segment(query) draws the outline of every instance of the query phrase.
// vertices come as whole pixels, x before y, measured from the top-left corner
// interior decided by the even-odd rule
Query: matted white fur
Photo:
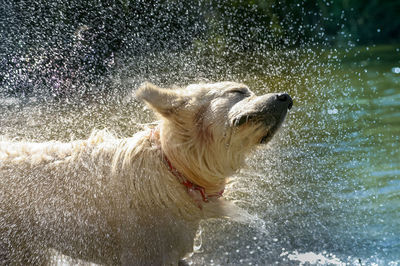
[[[211,195],[224,189],[227,178],[239,170],[243,164],[245,156],[258,144],[267,142],[279,127],[292,103],[288,95],[269,94],[257,97],[245,85],[232,82],[191,85],[184,89],[163,89],[149,83],[144,84],[136,93],[137,98],[146,102],[160,117],[158,125],[140,132],[129,138],[119,139],[106,131],[96,131],[86,140],[80,140],[69,143],[51,142],[42,143],[14,142],[4,138],[0,139],[0,264],[23,265],[27,264],[40,265],[51,263],[51,255],[54,251],[80,260],[107,265],[174,265],[192,250],[194,237],[200,221],[208,218],[229,217],[238,220],[245,219],[239,209],[222,198],[210,198],[210,202],[196,202],[166,165],[165,156],[180,173],[193,183],[204,188],[206,194]]]

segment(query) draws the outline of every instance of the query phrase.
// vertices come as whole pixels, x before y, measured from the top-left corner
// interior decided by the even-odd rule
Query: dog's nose
[[[277,96],[276,96],[279,101],[284,102],[288,104],[288,109],[291,109],[293,105],[293,101],[289,94],[285,93],[279,93],[281,94],[277,94]]]

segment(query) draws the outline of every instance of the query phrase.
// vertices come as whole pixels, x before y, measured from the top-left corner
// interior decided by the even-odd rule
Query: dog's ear
[[[176,110],[186,102],[185,98],[172,89],[167,89],[161,88],[149,82],[144,82],[139,88],[136,92],[136,98],[144,101],[153,109],[162,115],[167,117],[176,112]]]

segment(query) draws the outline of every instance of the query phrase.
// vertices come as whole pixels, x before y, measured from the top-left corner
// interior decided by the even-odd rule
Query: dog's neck
[[[206,188],[197,184],[193,182],[184,174],[174,167],[173,163],[169,159],[164,152],[160,144],[160,130],[159,126],[154,127],[156,128],[151,129],[150,140],[152,143],[156,143],[156,145],[161,151],[162,156],[165,164],[168,169],[186,189],[187,192],[194,200],[200,209],[202,204],[221,197],[224,191],[224,186],[218,191],[213,193],[207,192]]]
[[[188,194],[193,198],[199,207],[200,209],[202,202],[208,203],[210,199],[216,198],[220,198],[222,195],[224,191],[224,189],[214,194],[210,194],[205,192],[205,188],[198,185],[194,183],[189,180],[173,166],[169,159],[164,155],[163,154],[163,158],[169,170],[178,180],[186,189]]]

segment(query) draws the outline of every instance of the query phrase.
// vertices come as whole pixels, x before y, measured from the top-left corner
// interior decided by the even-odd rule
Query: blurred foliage
[[[213,19],[206,24],[219,25],[215,28],[212,28],[211,35],[217,33],[234,42],[239,42],[246,47],[262,42],[271,45],[280,45],[280,47],[296,46],[305,44],[328,45],[338,45],[345,46],[349,44],[363,45],[393,42],[400,42],[400,1],[392,0],[313,0],[309,1],[287,0],[225,0],[212,2],[214,8],[208,9],[214,11]]]
[[[400,42],[400,2],[384,0],[316,0],[312,1],[284,0],[200,0],[194,1],[170,0],[3,0],[0,6],[0,92],[15,94],[40,94],[44,91],[61,98],[76,93],[78,86],[80,93],[85,94],[91,91],[93,87],[106,89],[107,83],[104,79],[117,67],[124,64],[120,61],[125,58],[161,52],[173,53],[192,49],[218,53],[228,47],[230,51],[242,53],[268,49],[283,50],[287,48],[317,45],[321,46],[334,45],[345,46],[361,44]]]

